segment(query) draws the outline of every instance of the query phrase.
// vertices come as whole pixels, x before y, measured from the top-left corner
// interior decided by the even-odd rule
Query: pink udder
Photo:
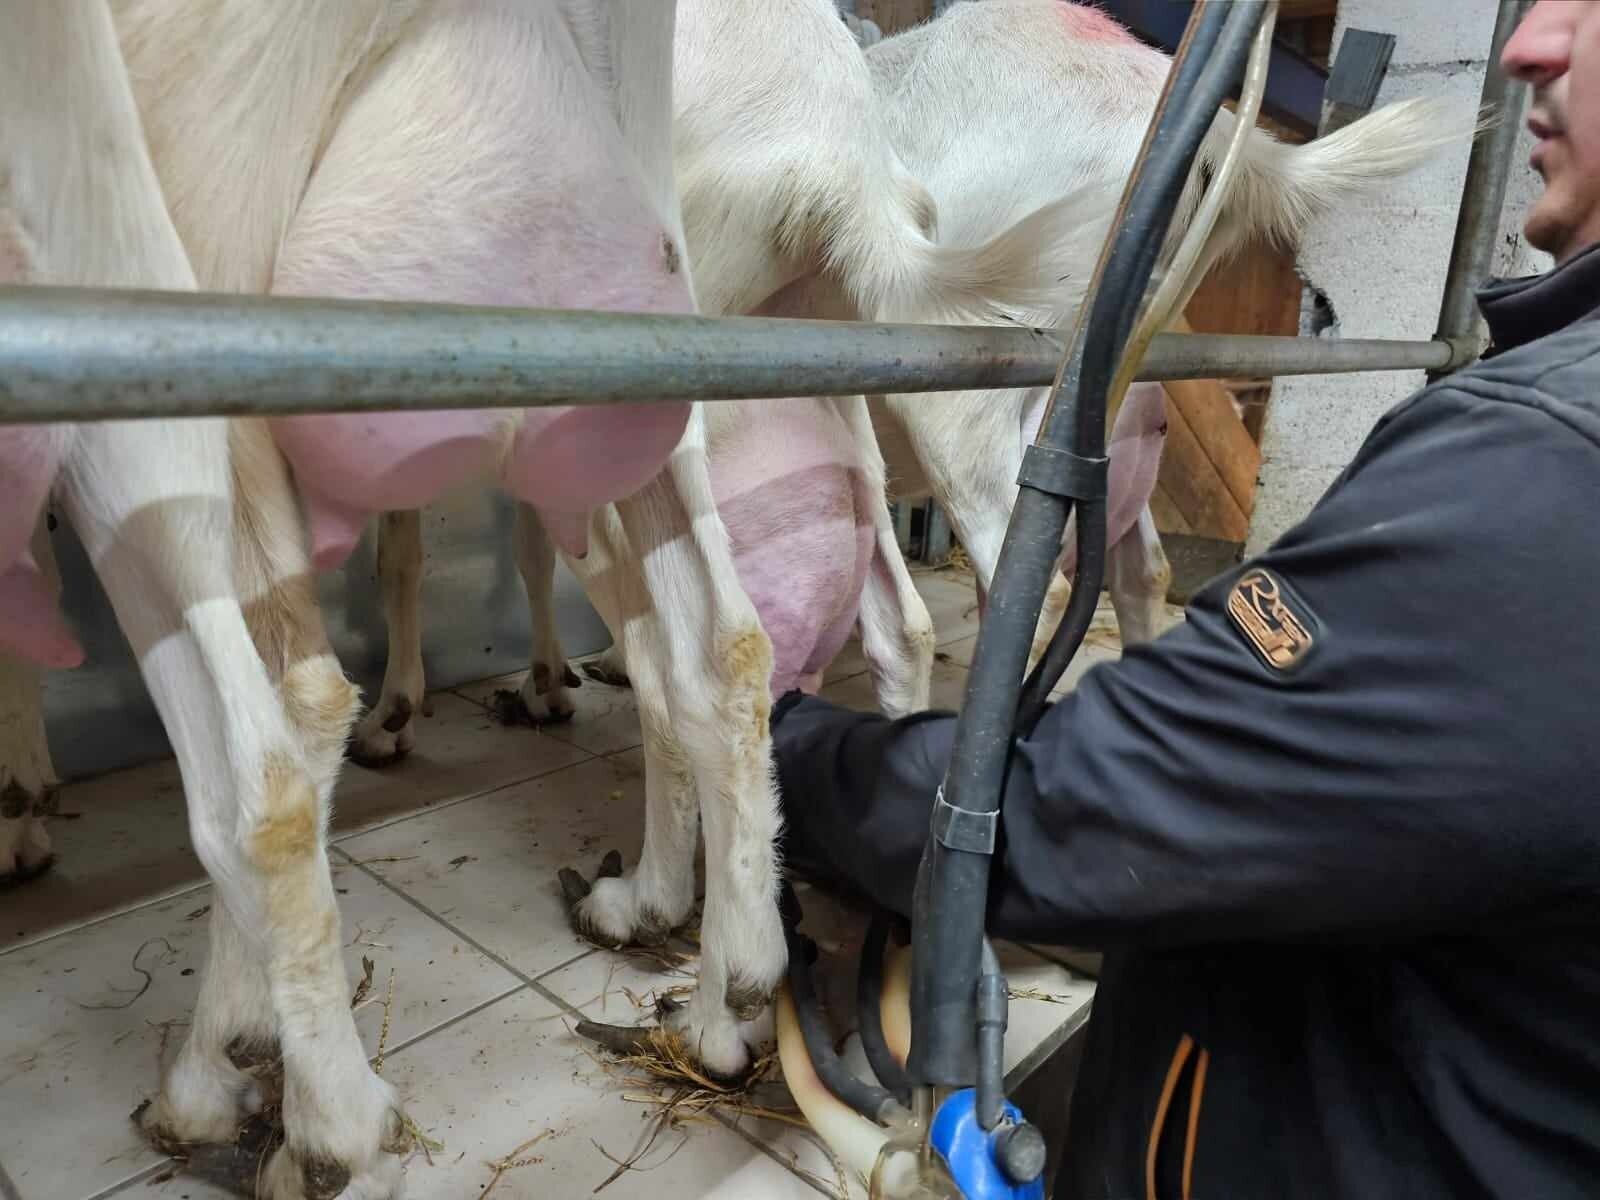
[[[1133,528],[1154,491],[1167,431],[1165,390],[1157,383],[1134,383],[1129,389],[1115,420],[1107,452],[1110,462],[1108,470],[1107,547],[1113,546]],[[1063,570],[1070,575],[1076,563],[1075,540],[1066,550],[1063,559]]]
[[[1072,3],[1061,3],[1059,11],[1071,37],[1082,41],[1131,42],[1136,40],[1128,30],[1100,9],[1091,6]]]
[[[587,514],[595,508],[630,496],[659,473],[682,437],[690,410],[689,403],[670,402],[628,406],[538,409],[527,412],[517,433],[503,478],[507,490],[538,509],[552,537],[564,552],[580,558],[586,551]]]
[[[293,470],[308,512],[314,569],[327,571],[342,564],[353,549],[367,520],[377,512],[417,509],[434,501],[442,492],[471,480],[489,467],[504,419],[486,410],[405,414],[341,414],[298,416],[273,420],[271,431]]]
[[[0,573],[0,651],[47,668],[68,669],[81,665],[85,656],[81,646],[65,622],[54,597],[31,554],[25,550],[10,566]]]
[[[0,650],[45,667],[72,668],[83,662],[84,653],[61,616],[56,600],[28,549],[28,545],[70,439],[64,426],[54,425],[0,427],[0,533]]]
[[[772,644],[775,665],[770,685],[774,696],[814,680],[838,653],[856,620],[875,541],[866,497],[847,430],[830,408],[809,399],[765,402],[760,418],[745,421],[733,435],[714,442],[710,478],[719,512],[728,531],[739,581],[755,607]]]
[[[0,505],[0,571],[10,566],[25,552],[58,470],[67,441],[66,427],[55,425],[14,425],[0,428],[0,497],[5,498]]]
[[[1167,429],[1165,391],[1158,383],[1137,383],[1130,387],[1115,420],[1108,448],[1110,460],[1108,487],[1108,545],[1114,544],[1132,528],[1154,491]]]

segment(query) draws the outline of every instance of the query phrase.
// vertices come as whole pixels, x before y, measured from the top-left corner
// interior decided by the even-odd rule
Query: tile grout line
[[[148,1186],[150,1180],[165,1170],[169,1170],[177,1160],[169,1157],[107,1187],[88,1195],[84,1200],[105,1200],[140,1185]]]
[[[129,906],[83,920],[37,937],[0,948],[0,960],[10,954],[42,945],[59,937],[83,931],[115,919],[141,911],[145,909],[190,895],[211,885],[211,880],[207,877],[199,881],[185,885],[175,891],[147,898]]]
[[[842,1200],[833,1192],[824,1188],[820,1182],[801,1170],[794,1164],[779,1156],[776,1149],[764,1142],[721,1111],[713,1110],[713,1119],[765,1155],[779,1167],[788,1172],[820,1194],[834,1200]]]
[[[585,758],[529,776],[428,806],[378,823],[342,833],[329,840],[327,848],[331,852],[343,842],[378,831],[417,817],[447,810],[452,807],[502,791],[604,757],[574,746]],[[0,958],[12,953],[38,946],[62,936],[91,928],[110,920],[188,895],[212,885],[212,880],[207,876],[200,880],[183,886],[172,892],[149,897],[131,905],[60,928],[39,936],[0,948]],[[349,855],[340,848],[340,854]]]
[[[437,803],[360,828],[342,832],[329,839],[327,848],[331,851],[342,843],[370,833],[388,828],[413,818],[437,812],[554,774],[625,750],[599,755],[573,743],[560,742],[583,756],[577,761],[556,766],[451,799]],[[62,936],[82,931],[114,919],[185,896],[212,885],[209,875],[184,885],[171,892],[148,897],[117,910],[88,918],[38,936],[0,947],[0,959],[12,953],[36,947]],[[7,1199],[0,1192],[0,1200]]]
[[[581,766],[599,757],[591,752],[568,743],[561,743],[585,756],[579,760],[537,771],[533,774],[493,785],[482,790],[430,804],[407,813],[382,820],[378,823],[340,833],[329,839],[328,846],[330,850],[344,842],[397,825],[411,819],[447,810],[453,807],[540,779],[559,772]]]
[[[489,709],[488,705],[464,693],[461,689],[480,685],[500,677],[492,676],[484,679],[471,681],[442,689],[446,693],[482,709],[487,713]]]
[[[414,1047],[428,1038],[477,1015],[501,1002],[533,989],[531,983],[519,981],[512,986],[453,1015],[449,1018],[385,1049],[384,1054],[387,1060]],[[91,1195],[87,1200],[104,1200],[143,1184],[163,1168],[169,1167],[179,1160],[168,1158]],[[8,1182],[0,1166],[0,1200],[22,1200],[21,1194],[4,1190]],[[369,1063],[375,1060],[376,1055],[368,1055]]]
[[[596,954],[601,952],[601,947],[592,946],[588,949],[580,951],[571,958],[541,972],[532,978],[532,982],[537,983],[550,976]]]
[[[506,990],[476,1004],[404,1040],[384,1048],[383,1052],[386,1059],[415,1046],[424,1040],[469,1018],[500,1002],[527,990],[530,984],[519,982]],[[374,1055],[369,1057],[369,1062],[375,1059]]]
[[[560,967],[554,967],[534,977],[518,968],[449,921],[360,861],[355,859],[340,847],[329,847],[338,853],[350,864],[422,914],[451,932],[455,936],[519,980],[529,988],[573,1017],[583,1019],[581,1011],[538,981]],[[559,966],[567,966],[598,951],[598,947],[578,955]]]
[[[527,992],[534,993],[564,1009],[571,1009],[546,989],[529,980],[519,978],[514,985],[455,1014],[449,1018],[385,1049],[385,1058],[389,1059],[418,1045],[427,1039],[479,1014],[502,1002]],[[91,1195],[85,1200],[104,1200],[146,1183],[151,1177],[178,1160],[168,1158]],[[4,1190],[9,1181],[0,1167],[0,1200],[23,1200],[19,1193]],[[377,1055],[369,1055],[367,1061],[372,1062]],[[576,962],[594,950],[571,961]]]

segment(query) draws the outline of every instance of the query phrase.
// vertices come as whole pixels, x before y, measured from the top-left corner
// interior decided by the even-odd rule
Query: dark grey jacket
[[[1159,1196],[1179,1197],[1187,1158],[1195,1200],[1469,1197],[1560,1200],[1600,1194],[1600,534],[1600,247],[1542,278],[1499,285],[1480,296],[1496,342],[1486,360],[1421,392],[1388,413],[1314,511],[1261,556],[1203,589],[1176,630],[1089,673],[1015,750],[989,912],[993,932],[1107,950],[1057,1196],[1098,1200],[1144,1198],[1146,1151],[1155,1141]],[[933,791],[941,777],[954,719],[940,715],[895,722],[786,697],[775,734],[791,857],[837,872],[887,906],[906,912]],[[1163,1121],[1156,1110],[1170,1073],[1172,1098]]]

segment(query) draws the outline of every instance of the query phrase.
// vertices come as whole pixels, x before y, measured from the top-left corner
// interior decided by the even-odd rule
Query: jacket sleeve
[[[1589,919],[1600,909],[1600,732],[1589,728],[1600,635],[1590,609],[1600,563],[1600,461],[1593,443],[1541,409],[1446,388],[1429,390],[1388,416],[1314,513],[1261,556],[1203,590],[1178,629],[1091,671],[1014,751],[990,898],[990,928],[997,934],[1094,946],[1320,938],[1370,941]],[[775,734],[791,837],[891,907],[904,911],[953,726],[949,716],[891,722],[805,701]],[[1228,602],[1253,572],[1283,604],[1266,624]]]

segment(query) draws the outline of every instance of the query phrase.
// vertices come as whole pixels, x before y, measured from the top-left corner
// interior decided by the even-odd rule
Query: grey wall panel
[[[424,512],[424,657],[429,687],[449,686],[526,668],[530,650],[527,605],[511,542],[514,509],[500,493],[467,490]],[[73,778],[146,762],[171,752],[134,660],[82,549],[66,524],[60,521],[52,537],[63,578],[63,606],[89,657],[80,669],[47,673],[45,688],[46,720],[55,766],[63,778]],[[386,638],[375,572],[375,526],[370,527],[345,569],[321,578],[319,590],[330,638],[345,668],[370,701],[377,695],[383,671]],[[574,656],[597,651],[610,643],[607,631],[565,566],[558,566],[556,585],[557,622],[566,652]]]

